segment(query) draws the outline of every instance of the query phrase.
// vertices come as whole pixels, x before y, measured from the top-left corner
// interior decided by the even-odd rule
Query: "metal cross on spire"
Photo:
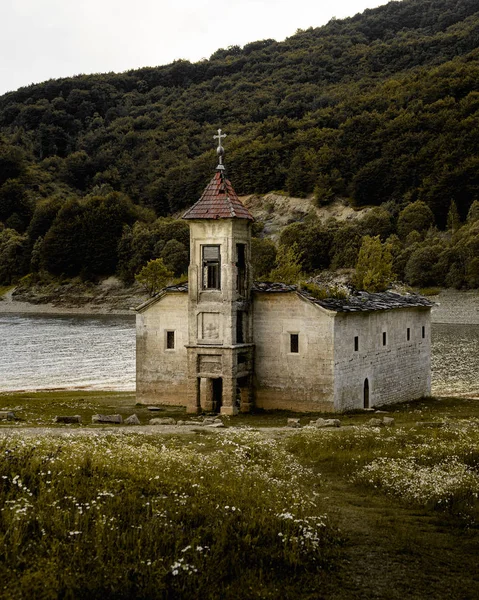
[[[223,138],[227,137],[227,134],[222,134],[222,130],[218,128],[218,135],[214,135],[214,139],[218,139],[218,145],[217,152],[219,159],[219,163],[217,167],[217,170],[224,170],[225,168],[223,164],[223,159],[225,152],[225,151],[221,143]]]

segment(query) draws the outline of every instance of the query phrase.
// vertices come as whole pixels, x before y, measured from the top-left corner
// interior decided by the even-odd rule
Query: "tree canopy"
[[[316,233],[321,240],[314,252],[301,253],[302,269],[320,269],[332,259],[334,268],[355,266],[363,234],[380,235],[382,242],[395,230],[403,242],[411,231],[426,232],[422,226],[396,219],[409,206],[425,206],[433,216],[425,221],[457,235],[479,197],[479,49],[478,45],[479,7],[475,0],[401,0],[321,27],[302,30],[281,42],[269,39],[217,50],[211,57],[193,64],[182,59],[168,65],[138,69],[119,74],[97,74],[55,79],[0,96],[0,223],[25,238],[23,269],[27,269],[35,246],[37,265],[55,274],[82,274],[87,278],[118,271],[131,282],[144,262],[161,256],[176,274],[184,267],[188,245],[179,236],[165,248],[149,246],[147,232],[155,219],[173,216],[197,200],[216,163],[211,134],[220,126],[229,133],[226,163],[237,193],[244,194],[283,190],[298,196],[313,195],[317,205],[325,205],[340,194],[355,206],[382,206],[364,229],[354,227],[307,231],[310,241]],[[463,273],[463,281],[475,280]]]

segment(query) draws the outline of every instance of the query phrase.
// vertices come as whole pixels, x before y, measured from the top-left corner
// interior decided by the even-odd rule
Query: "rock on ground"
[[[141,424],[139,419],[137,415],[135,414],[134,414],[125,419],[124,424],[127,425],[139,425]]]
[[[174,418],[169,417],[165,417],[163,418],[154,418],[149,420],[149,424],[152,425],[176,425],[176,422]]]
[[[117,414],[111,415],[102,415],[98,414],[92,416],[92,423],[120,424],[122,423],[122,419],[121,415]]]
[[[82,421],[81,416],[79,415],[64,415],[62,416],[56,416],[55,418],[55,422],[57,423],[72,424],[77,423],[81,423]]]

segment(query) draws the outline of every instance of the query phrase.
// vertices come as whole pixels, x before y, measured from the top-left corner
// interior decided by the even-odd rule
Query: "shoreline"
[[[49,315],[55,316],[81,315],[87,316],[104,315],[125,315],[134,316],[133,306],[131,309],[125,309],[115,308],[104,305],[100,306],[96,305],[85,305],[80,307],[62,306],[58,306],[51,303],[39,304],[35,304],[26,302],[12,301],[5,301],[0,301],[0,315]]]
[[[16,300],[13,295],[16,288],[12,288],[0,297],[0,315],[59,315],[82,315],[86,316],[103,315],[134,315],[134,308],[143,302],[143,298],[133,295],[119,298],[115,293],[114,286],[107,286],[103,285],[103,289],[107,294],[110,289],[110,301],[105,301],[105,295],[100,299],[86,298],[79,295],[78,298],[80,305],[74,303],[71,298],[64,300],[60,303],[44,302],[32,302]],[[81,304],[82,299],[86,300]]]
[[[81,315],[87,316],[104,315],[124,315],[134,316],[134,308],[142,303],[139,298],[132,298],[132,306],[128,308],[116,306],[112,303],[86,303],[81,306],[65,305],[59,305],[52,303],[35,303],[13,300],[12,289],[0,298],[0,315],[50,315],[54,316]],[[469,291],[443,290],[437,295],[428,298],[437,304],[431,310],[431,323],[436,324],[448,324],[479,325],[479,291],[475,290]]]

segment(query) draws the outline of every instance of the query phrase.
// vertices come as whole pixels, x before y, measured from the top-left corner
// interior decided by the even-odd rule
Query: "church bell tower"
[[[218,164],[214,175],[201,197],[183,216],[190,224],[190,259],[188,283],[189,308],[188,317],[188,412],[195,413],[203,411],[232,415],[239,411],[246,412],[250,410],[253,400],[253,370],[254,352],[251,301],[252,271],[250,263],[252,215],[240,201],[225,173],[222,139],[227,136],[219,131],[215,137],[218,141]]]

